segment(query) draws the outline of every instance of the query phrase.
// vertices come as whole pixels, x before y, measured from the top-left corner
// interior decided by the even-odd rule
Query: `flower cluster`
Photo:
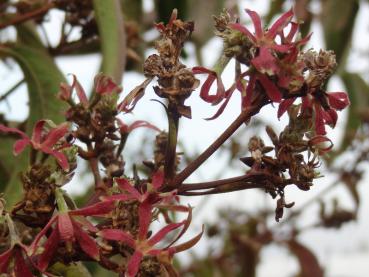
[[[285,203],[285,189],[286,185],[295,185],[302,190],[309,190],[315,178],[319,177],[320,157],[334,146],[326,136],[325,125],[335,126],[337,119],[337,110],[342,110],[350,103],[344,92],[328,93],[323,87],[336,66],[334,54],[329,51],[302,51],[310,36],[301,39],[297,37],[298,23],[292,22],[293,12],[284,13],[269,29],[263,30],[259,15],[253,11],[246,10],[254,25],[254,33],[239,23],[232,22],[227,12],[215,18],[217,33],[225,41],[223,54],[214,71],[201,67],[187,68],[179,59],[185,42],[194,30],[194,24],[177,19],[177,11],[173,12],[168,24],[155,24],[160,36],[155,45],[157,52],[146,59],[143,70],[146,80],[120,100],[122,89],[112,78],[100,73],[95,77],[93,91],[89,97],[74,74],[72,84],[61,83],[58,98],[68,104],[64,122],[58,125],[47,119],[37,121],[32,133],[5,125],[0,125],[0,132],[17,138],[13,148],[14,154],[30,153],[29,166],[21,175],[24,198],[8,211],[1,209],[0,241],[6,241],[0,255],[0,273],[18,277],[53,273],[55,264],[69,265],[76,262],[92,261],[109,270],[125,276],[177,276],[173,263],[173,256],[194,246],[202,238],[203,231],[186,242],[178,242],[188,230],[192,219],[192,207],[181,204],[179,197],[223,193],[254,188],[261,189],[277,199],[275,217],[278,222],[286,208],[291,208],[294,203]],[[270,103],[279,103],[278,118],[287,111],[289,123],[278,136],[269,126],[266,130],[274,146],[266,146],[260,137],[254,136],[250,139],[248,147],[251,156],[240,158],[249,168],[244,175],[202,183],[183,183],[195,171],[239,128],[260,112],[261,108]],[[213,120],[223,112],[233,93],[238,90],[242,97],[242,110],[233,123],[202,153],[179,172],[180,162],[177,139],[180,119],[184,116],[191,119],[191,107],[184,104],[199,84],[195,74],[208,74],[207,78],[200,90],[200,98],[213,105],[222,104]],[[167,132],[150,123],[142,120],[127,124],[124,114],[132,111],[155,77],[158,83],[153,88],[156,95],[166,100],[164,105],[168,121]],[[126,171],[124,149],[132,131],[141,127],[159,133],[153,145],[153,158],[142,162],[142,168],[134,167],[132,177]],[[78,157],[84,159],[94,178],[94,185],[87,199],[77,205],[62,187],[70,181],[76,170]],[[234,83],[225,90],[220,74],[231,58],[235,59],[238,66]],[[153,223],[161,219],[166,223],[153,235]],[[323,214],[327,225],[334,225],[334,217]],[[216,94],[209,93],[215,81],[217,86]],[[177,213],[185,214],[184,219],[178,220]],[[248,69],[241,72],[241,64]],[[30,145],[30,151],[23,151]],[[274,150],[274,155],[267,154]]]
[[[161,166],[153,164],[152,173],[146,181],[142,179],[136,186],[124,175],[124,161],[121,154],[130,133],[137,128],[143,127],[157,131],[161,130],[147,121],[139,120],[128,125],[117,115],[126,98],[119,105],[118,98],[121,89],[110,77],[100,74],[95,77],[94,93],[90,100],[75,76],[72,85],[61,83],[58,96],[61,100],[67,102],[70,107],[65,114],[67,122],[57,125],[48,120],[41,120],[36,123],[31,137],[16,128],[0,125],[0,132],[17,135],[21,138],[14,143],[14,154],[19,155],[27,145],[31,145],[31,162],[29,170],[22,175],[24,199],[16,205],[7,216],[5,227],[13,238],[9,249],[0,255],[1,273],[15,274],[15,276],[31,276],[38,271],[49,275],[49,268],[57,262],[68,263],[83,260],[94,260],[106,268],[128,276],[135,276],[140,271],[145,272],[148,259],[151,265],[156,265],[157,271],[152,274],[157,275],[161,272],[175,272],[172,263],[173,255],[191,247],[201,238],[202,233],[185,243],[173,245],[188,229],[192,216],[192,208],[180,205],[176,190],[162,192],[164,185],[164,173]],[[95,191],[85,208],[77,208],[67,193],[59,188],[69,181],[75,170],[76,154],[86,160],[90,166],[95,178]],[[28,228],[36,228],[40,230],[27,247],[20,239],[13,220],[21,221]],[[168,225],[150,239],[150,228],[152,221],[157,219],[161,213]],[[182,228],[174,240],[164,248],[154,248],[155,245],[166,239],[167,233]],[[172,222],[169,211],[187,213],[187,218],[179,223]],[[122,263],[110,260],[111,256],[120,254],[122,258]],[[101,176],[99,166],[104,167],[105,176]],[[73,99],[75,90],[78,102]],[[48,162],[50,156],[56,163]],[[129,263],[123,263],[127,258]]]
[[[308,42],[310,35],[302,39],[297,35],[299,24],[292,21],[293,15],[292,9],[285,13],[268,29],[263,29],[261,20],[258,14],[252,10],[246,9],[247,13],[251,19],[254,26],[254,33],[239,23],[232,23],[229,15],[225,13],[215,18],[217,33],[224,41],[224,58],[235,58],[237,63],[247,65],[247,70],[237,74],[234,84],[226,91],[219,76],[224,67],[218,68],[214,71],[201,67],[193,67],[194,74],[209,74],[201,89],[201,96],[205,101],[215,104],[224,101],[219,111],[215,117],[220,115],[232,94],[236,89],[240,91],[242,99],[242,109],[245,110],[254,105],[263,105],[267,103],[280,103],[278,117],[282,116],[289,106],[293,104],[297,98],[302,98],[301,113],[310,116],[313,130],[317,135],[326,135],[325,125],[335,126],[337,119],[337,110],[341,110],[349,105],[347,94],[343,92],[326,92],[324,88],[327,80],[334,70],[336,65],[335,57],[333,51],[323,51],[317,52],[310,50],[306,52],[300,49]],[[217,90],[215,94],[210,93],[211,84],[217,79]]]

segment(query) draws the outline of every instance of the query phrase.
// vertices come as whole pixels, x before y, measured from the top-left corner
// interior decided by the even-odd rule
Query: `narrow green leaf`
[[[266,25],[269,25],[274,16],[281,13],[283,8],[284,0],[273,0],[275,1],[270,1],[269,8],[269,10],[265,17],[264,16],[264,21]]]
[[[311,1],[312,0],[299,0],[295,1],[294,9],[295,15],[297,19],[301,24],[299,29],[302,36],[303,37],[307,36],[309,33],[313,17],[313,14],[308,7]]]
[[[189,9],[189,20],[194,21],[195,23],[195,30],[193,34],[192,33],[192,38],[196,44],[197,48],[203,46],[210,38],[214,37],[214,26],[212,16],[214,15],[218,16],[224,7],[225,1],[223,0],[204,0],[200,1],[192,0],[188,0],[191,7],[197,7],[195,8]],[[181,10],[179,10],[179,14],[181,15]],[[168,20],[169,13],[166,20]]]
[[[102,62],[102,72],[112,77],[117,83],[121,82],[126,62],[126,38],[122,13],[120,2],[119,0],[93,0],[94,9],[100,37],[100,45],[103,57]]]
[[[134,0],[136,1],[128,0],[121,0],[121,5],[123,8],[124,19],[126,20],[130,20],[139,22],[143,15],[143,5],[142,0]]]
[[[167,23],[172,13],[173,9],[177,9],[178,11],[178,18],[182,18],[180,19],[185,20],[188,18],[188,9],[189,5],[188,0],[155,0],[155,8],[157,12],[158,18],[157,17],[158,22],[163,22]],[[197,0],[196,5],[201,3],[203,1],[198,1]]]
[[[62,112],[63,105],[56,97],[59,87],[60,82],[65,81],[63,74],[59,70],[51,57],[47,53],[45,49],[38,48],[40,49],[33,48],[23,45],[13,44],[15,45],[0,46],[0,53],[16,60],[22,70],[27,83],[30,106],[30,113],[28,122],[28,126],[31,127],[38,120],[42,118],[47,118],[57,122],[63,119]]]
[[[94,262],[85,262],[84,265],[88,270],[92,276],[105,277],[118,277],[118,273],[113,272],[106,269],[99,265],[98,263]]]
[[[81,262],[77,262],[69,265],[68,266],[58,262],[51,267],[50,272],[58,276],[71,277],[91,277],[91,274]]]
[[[351,104],[348,108],[349,108],[349,113],[345,128],[344,137],[339,152],[343,151],[350,145],[355,134],[357,130],[361,125],[361,121],[358,115],[361,110],[369,106],[369,86],[365,81],[360,75],[356,73],[351,73],[345,72],[340,75],[345,85],[348,92]]]
[[[14,44],[0,45],[0,56],[13,58],[18,64],[23,72],[28,89],[29,103],[30,113],[27,122],[27,133],[30,133],[36,121],[40,119],[45,118],[58,122],[63,121],[63,104],[56,97],[59,87],[60,82],[66,81],[63,75],[59,70],[53,60],[49,55],[46,49],[40,44],[37,36],[28,28],[18,28],[18,36],[24,38]],[[20,200],[22,193],[19,180],[19,172],[27,170],[28,162],[28,157],[26,151],[18,157],[0,157],[9,160],[13,160],[17,165],[13,170],[9,181],[6,187],[5,191],[7,198],[7,206],[11,207],[16,201]],[[28,44],[23,44],[25,37]]]
[[[328,0],[323,2],[323,6],[321,18],[322,23],[324,31],[324,35],[326,44],[326,48],[329,50],[334,50],[336,55],[337,61],[342,68],[346,59],[347,53],[351,43],[351,38],[356,17],[359,7],[359,0],[350,0],[340,1],[332,0]]]
[[[296,240],[295,239],[291,239],[291,240],[287,242],[289,248],[292,254],[295,255],[299,262],[300,266],[300,274],[297,276],[306,277],[322,277],[324,276],[324,272],[320,265],[319,266],[319,262],[317,258],[311,250]]]
[[[12,156],[12,149],[14,141],[14,140],[7,137],[0,137],[1,146],[0,151],[0,160],[1,158],[0,165],[0,191],[4,191],[5,188],[7,183],[8,182],[15,165],[14,160]]]
[[[28,47],[39,48],[43,48],[43,44],[37,32],[37,27],[35,23],[29,21],[22,24],[16,26],[17,32],[17,44],[22,45],[27,45]]]

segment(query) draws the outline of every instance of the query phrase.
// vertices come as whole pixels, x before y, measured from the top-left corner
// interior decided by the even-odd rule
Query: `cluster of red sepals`
[[[305,73],[306,65],[299,58],[300,48],[306,44],[310,38],[311,34],[300,40],[297,35],[299,24],[291,21],[293,16],[292,9],[285,13],[267,30],[263,30],[260,16],[253,10],[245,9],[254,24],[254,33],[244,26],[238,23],[231,23],[227,28],[240,32],[251,43],[254,53],[248,64],[248,70],[241,72],[235,82],[229,89],[225,90],[220,76],[215,72],[203,67],[193,67],[194,74],[209,74],[201,90],[200,97],[207,102],[217,104],[224,101],[219,110],[213,118],[217,117],[222,113],[234,91],[239,89],[242,99],[242,110],[246,109],[252,105],[256,93],[260,92],[255,86],[261,85],[271,103],[280,103],[278,110],[278,117],[281,117],[294,102],[298,98],[302,98],[301,113],[308,113],[315,119],[314,126],[317,135],[326,135],[325,125],[335,126],[337,119],[337,110],[342,110],[350,104],[346,92],[324,92],[321,87],[306,87]],[[217,93],[210,93],[211,85],[217,80]]]
[[[95,238],[99,237],[109,241],[118,241],[132,247],[135,252],[129,260],[126,269],[126,276],[136,276],[139,269],[140,263],[144,256],[156,256],[161,263],[170,266],[174,254],[185,250],[193,246],[202,237],[202,232],[192,239],[184,243],[174,246],[173,245],[186,231],[190,224],[192,217],[192,208],[177,204],[179,200],[175,190],[165,194],[160,192],[164,179],[163,171],[160,169],[151,176],[151,182],[147,182],[146,187],[143,191],[136,189],[126,178],[116,178],[115,181],[121,193],[108,196],[101,196],[99,202],[80,209],[70,210],[65,203],[61,190],[57,189],[55,193],[58,210],[55,210],[54,215],[38,234],[30,246],[25,246],[17,237],[16,231],[12,234],[14,242],[9,250],[0,255],[0,273],[6,273],[14,261],[14,276],[21,277],[33,276],[30,269],[37,270],[45,274],[60,244],[64,244],[69,249],[74,244],[78,244],[82,251],[94,260],[99,261],[101,253],[99,245]],[[68,173],[70,167],[66,156],[62,149],[72,146],[64,140],[70,132],[68,123],[64,123],[54,127],[45,132],[46,123],[53,124],[47,120],[41,120],[36,123],[31,137],[17,129],[0,125],[1,132],[18,134],[22,138],[15,142],[13,150],[15,155],[21,153],[28,144],[35,150],[53,156],[63,171]],[[88,217],[103,217],[108,218],[118,201],[127,201],[136,200],[139,204],[139,228],[137,238],[128,232],[116,229],[99,229],[90,222]],[[177,223],[170,223],[149,238],[149,228],[153,220],[153,209],[162,209],[168,211],[184,212],[188,214],[187,219]],[[74,89],[81,104],[88,105],[89,101],[83,89],[74,75],[72,87],[62,83],[59,97],[69,100]],[[95,80],[95,92],[101,95],[120,92],[120,88],[109,77],[99,74]],[[143,127],[160,130],[146,121],[137,121],[130,125],[126,125],[121,119],[117,118],[118,127],[121,132],[129,132],[136,128]],[[167,234],[182,227],[182,229],[175,239],[165,247],[159,248],[154,246],[166,238]],[[7,225],[13,225],[9,216]]]
[[[51,219],[38,234],[31,245],[27,246],[23,244],[14,232],[10,231],[12,238],[11,248],[0,255],[0,273],[8,273],[11,266],[16,277],[33,276],[32,271],[39,271],[48,275],[47,270],[60,244],[66,245],[67,249],[77,243],[81,250],[92,259],[99,261],[101,257],[101,249],[98,240],[117,241],[131,247],[134,251],[127,264],[125,272],[126,276],[136,276],[142,259],[146,256],[155,256],[162,264],[170,266],[174,254],[192,247],[201,238],[202,232],[188,242],[172,246],[187,231],[192,217],[191,207],[179,205],[176,191],[161,193],[161,188],[164,183],[164,174],[160,169],[147,179],[146,185],[137,190],[127,178],[116,178],[115,182],[121,193],[99,197],[100,201],[84,208],[70,210],[66,205],[60,189],[55,189],[57,206]],[[254,104],[255,94],[261,90],[255,86],[262,86],[270,103],[279,103],[278,117],[282,116],[298,97],[290,86],[291,82],[300,82],[300,89],[304,83],[303,64],[297,59],[300,49],[310,38],[294,39],[298,29],[298,24],[291,21],[293,15],[292,11],[285,12],[267,31],[263,30],[260,18],[254,11],[246,10],[254,25],[254,34],[239,23],[230,24],[229,28],[238,31],[249,39],[257,51],[249,65],[252,69],[241,73],[230,89],[225,90],[220,77],[214,72],[202,67],[193,68],[194,74],[209,74],[201,89],[200,95],[203,100],[215,104],[225,101],[216,116],[222,113],[235,89],[241,91],[243,111]],[[69,172],[68,160],[63,150],[71,146],[64,139],[70,132],[68,122],[53,127],[45,133],[46,120],[41,120],[36,123],[31,137],[17,129],[0,125],[0,132],[13,133],[22,137],[14,145],[14,154],[20,154],[28,144],[35,150],[53,156],[63,171]],[[325,124],[335,125],[337,118],[336,110],[341,110],[349,104],[348,96],[342,92],[327,93],[319,88],[309,88],[302,96],[301,113],[308,112],[315,118],[314,127],[317,135],[325,135]],[[134,200],[138,202],[139,227],[137,236],[118,229],[100,229],[90,221],[89,217],[109,217],[117,202]],[[170,223],[153,235],[148,235],[155,208],[188,213],[187,219],[177,223]],[[89,105],[89,100],[75,77],[72,86],[61,85],[60,97],[68,101],[74,88],[82,105]],[[109,78],[100,74],[95,81],[95,92],[102,95],[120,91],[119,87]],[[121,131],[126,132],[138,127],[157,128],[146,122],[140,120],[129,126],[120,121]],[[182,227],[182,229],[172,242],[165,247],[154,247],[166,238],[167,234]],[[210,94],[210,87],[217,80],[217,94]],[[9,216],[7,216],[8,226],[14,226]],[[283,30],[290,25],[289,33],[285,35]],[[124,111],[123,103],[117,108]]]

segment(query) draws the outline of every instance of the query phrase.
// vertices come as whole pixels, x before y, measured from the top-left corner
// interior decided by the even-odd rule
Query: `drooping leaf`
[[[346,87],[351,103],[349,107],[349,113],[345,128],[344,137],[343,141],[339,150],[340,152],[344,151],[351,142],[353,137],[360,126],[361,122],[359,115],[360,111],[369,105],[369,85],[365,81],[360,75],[356,73],[351,73],[345,72],[340,75]]]
[[[277,0],[273,1],[270,1],[269,10],[264,19],[265,24],[269,25],[269,24],[273,18],[276,14],[280,14],[282,11],[283,5],[285,1],[283,0]]]
[[[356,209],[358,209],[360,205],[360,202],[361,194],[359,193],[358,186],[362,177],[362,173],[358,171],[355,171],[351,172],[343,172],[342,175],[341,179],[343,182],[348,191],[351,195],[355,203]]]
[[[98,26],[100,41],[100,45],[103,57],[101,70],[103,73],[112,77],[117,84],[121,83],[124,67],[125,69],[126,57],[126,38],[122,13],[120,2],[119,0],[93,0],[95,15]]]
[[[55,122],[59,122],[63,120],[63,104],[56,97],[59,87],[60,82],[66,81],[64,77],[45,48],[41,44],[38,37],[29,26],[20,25],[18,29],[18,36],[24,39],[19,39],[17,43],[4,45],[0,45],[0,56],[14,59],[20,67],[23,72],[24,78],[27,85],[30,112],[27,122],[27,133],[30,133],[36,121],[43,118],[51,119]],[[5,191],[7,195],[7,205],[12,206],[19,198],[22,192],[19,182],[19,172],[27,169],[28,161],[27,151],[18,157],[11,157],[17,163],[17,167],[14,167]]]
[[[296,0],[295,2],[294,9],[295,15],[299,23],[300,21],[301,23],[299,29],[303,38],[307,36],[309,34],[310,28],[312,22],[313,16],[312,12],[307,8],[311,1],[312,0]]]
[[[36,26],[37,25],[32,22],[29,21],[22,24],[16,26],[17,32],[17,44],[22,45],[27,45],[28,47],[39,48],[43,48],[43,44],[37,32]]]
[[[189,9],[188,19],[195,22],[195,30],[192,35],[192,39],[193,39],[197,47],[203,46],[208,40],[214,36],[214,27],[212,23],[212,15],[219,15],[224,7],[225,1],[223,0],[204,0],[200,1],[194,0],[189,0],[190,7],[197,7],[195,8]]]
[[[126,20],[132,20],[137,21],[141,19],[143,15],[143,5],[142,0],[137,0],[133,1],[129,0],[121,0],[121,6],[123,7],[123,11],[124,17]]]
[[[62,113],[63,104],[56,98],[60,82],[65,81],[64,77],[52,59],[47,53],[45,49],[40,49],[33,48],[23,45],[13,44],[15,45],[4,46],[0,46],[0,54],[14,58],[21,68],[25,77],[27,83],[28,89],[30,112],[28,123],[28,127],[33,127],[33,123],[42,118],[47,118],[57,122],[63,120]]]
[[[341,66],[345,63],[345,57],[350,46],[352,33],[356,17],[359,7],[359,1],[357,0],[335,1],[337,0],[328,0],[323,2],[321,19],[323,27],[326,46],[327,50],[334,50],[338,64]]]
[[[0,141],[1,145],[0,150],[0,191],[4,191],[4,190],[14,168],[15,168],[16,162],[13,156],[13,149],[14,139],[2,134],[0,134]]]
[[[93,262],[84,262],[85,267],[86,267],[92,276],[105,277],[118,277],[118,273],[113,272],[106,269],[101,266],[97,263]]]
[[[50,272],[59,276],[70,277],[91,277],[91,274],[81,262],[76,262],[71,264],[67,266],[63,264],[58,262],[51,267]]]
[[[301,269],[299,276],[302,277],[322,277],[325,275],[324,274],[323,270],[319,264],[318,260],[315,255],[311,252],[312,251],[296,240],[292,239],[287,242],[289,248],[293,255],[295,255],[299,262],[300,266],[300,271]]]

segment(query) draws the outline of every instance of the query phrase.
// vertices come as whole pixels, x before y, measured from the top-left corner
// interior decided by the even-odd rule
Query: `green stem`
[[[213,66],[213,71],[216,72],[219,77],[223,71],[230,61],[231,58],[226,56],[223,53],[222,56],[218,59],[217,63]]]
[[[32,148],[30,152],[30,165],[34,165],[36,162],[37,156],[37,152],[36,150]]]
[[[121,1],[119,0],[93,0],[94,13],[99,33],[102,57],[102,66],[101,71],[106,74],[112,76],[117,83],[121,83],[124,70],[126,65],[127,43],[127,37],[125,32]]]
[[[15,246],[14,245],[20,242],[20,239],[17,232],[13,222],[9,214],[7,213],[5,216],[6,219],[9,232],[9,234],[11,242],[11,248]]]
[[[56,201],[58,208],[59,212],[68,212],[69,210],[66,202],[64,198],[64,194],[62,190],[60,188],[56,188],[58,189],[55,189],[55,195]]]

